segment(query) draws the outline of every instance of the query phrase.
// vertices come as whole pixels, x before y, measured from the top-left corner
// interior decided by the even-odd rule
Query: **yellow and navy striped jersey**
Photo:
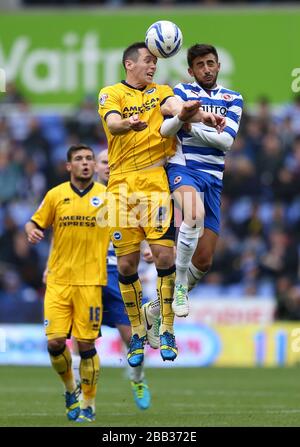
[[[158,85],[154,83],[149,84],[143,89],[137,89],[130,86],[124,81],[104,88],[100,91],[99,98],[99,113],[101,117],[108,142],[108,157],[111,174],[119,174],[146,168],[169,156],[173,155],[175,151],[175,140],[172,138],[163,138],[160,134],[160,129],[163,119],[160,108],[168,97],[174,96],[172,89],[166,85]],[[123,119],[128,118],[134,114],[138,114],[141,120],[147,122],[148,127],[142,131],[138,132],[131,130],[121,135],[112,135],[110,132],[106,123],[106,118],[111,113],[118,113]]]
[[[69,182],[65,182],[50,190],[46,195],[40,206],[31,219],[41,230],[53,226],[53,244],[48,263],[48,269],[47,282],[52,283],[70,285],[105,285],[107,281],[106,258],[109,241],[109,233],[108,226],[100,226],[96,223],[99,218],[99,211],[105,200],[106,187],[98,183],[93,183],[82,192]]]

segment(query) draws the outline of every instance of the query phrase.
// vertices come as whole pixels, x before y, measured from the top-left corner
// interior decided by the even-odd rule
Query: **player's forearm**
[[[182,102],[179,100],[174,96],[168,98],[167,99],[161,107],[161,113],[165,116],[174,116],[180,112],[182,108]]]
[[[119,118],[121,119],[115,120],[111,120],[108,122],[107,123],[109,130],[112,135],[119,135],[127,133],[131,128],[131,124],[129,120],[129,118],[123,119]]]
[[[207,131],[200,128],[196,126],[192,125],[189,134],[194,137],[200,140],[203,144],[217,148],[223,151],[229,151],[233,143],[233,137],[226,132],[218,133],[214,131]]]
[[[164,137],[170,137],[176,135],[176,134],[181,128],[184,123],[184,122],[179,119],[177,115],[172,118],[166,119],[163,123],[160,129],[160,134]]]

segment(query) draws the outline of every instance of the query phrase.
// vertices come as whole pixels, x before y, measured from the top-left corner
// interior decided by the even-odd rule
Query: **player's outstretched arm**
[[[162,125],[160,131],[161,135],[165,137],[174,136],[181,128],[184,123],[202,122],[208,126],[215,128],[218,133],[222,132],[225,129],[226,121],[224,117],[217,115],[213,113],[205,112],[200,109],[201,102],[197,100],[192,100],[184,102],[179,101],[176,97],[170,97],[162,107],[162,112],[164,115],[166,110],[171,111],[178,110],[177,105],[181,110],[172,118],[166,119]],[[168,105],[169,100],[172,107],[170,108],[164,107]]]
[[[148,124],[145,122],[140,120],[138,114],[136,114],[128,118],[122,118],[118,113],[112,113],[107,116],[106,122],[109,129],[112,135],[119,135],[124,134],[131,130],[138,132],[143,130],[147,128]]]
[[[218,133],[214,131],[208,131],[192,125],[191,124],[188,132],[190,136],[195,137],[199,140],[199,144],[203,144],[206,146],[210,146],[221,150],[225,152],[231,149],[234,139],[230,134],[226,132]]]
[[[36,244],[40,242],[44,237],[44,232],[40,229],[37,226],[34,222],[30,221],[26,223],[25,227],[25,231],[27,235],[28,242],[32,244]]]

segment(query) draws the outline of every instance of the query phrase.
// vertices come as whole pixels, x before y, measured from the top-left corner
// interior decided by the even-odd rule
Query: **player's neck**
[[[147,84],[140,82],[129,76],[128,76],[125,81],[124,81],[126,85],[135,89],[142,90],[144,90],[146,88]]]
[[[80,180],[72,178],[71,177],[71,182],[73,186],[81,192],[85,190],[93,183],[93,179],[85,180]]]
[[[197,84],[207,92],[213,91],[214,90],[218,88],[218,84],[216,83],[212,86],[211,87],[207,87],[204,85],[200,83]]]

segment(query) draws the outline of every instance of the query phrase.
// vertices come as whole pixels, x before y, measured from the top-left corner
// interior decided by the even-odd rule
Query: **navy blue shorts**
[[[118,273],[117,268],[110,268],[108,265],[108,281],[107,285],[102,288],[103,314],[102,324],[111,327],[116,327],[116,325],[130,325],[130,324],[119,287],[118,278]]]
[[[190,169],[185,166],[172,163],[169,163],[166,167],[171,193],[181,186],[186,185],[194,187],[197,191],[203,193],[204,199],[205,216],[204,223],[204,227],[213,231],[217,234],[219,234],[220,228],[220,219],[221,197],[223,184],[221,180],[210,174],[200,171]]]

